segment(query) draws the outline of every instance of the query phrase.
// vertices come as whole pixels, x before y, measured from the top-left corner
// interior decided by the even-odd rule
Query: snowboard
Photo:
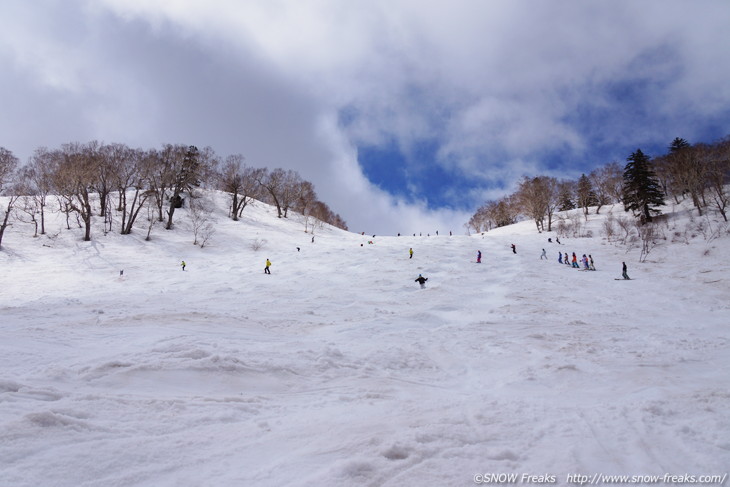
[[[613,280],[620,280],[618,281],[627,280],[634,280],[631,278],[627,279],[621,278],[616,278]]]

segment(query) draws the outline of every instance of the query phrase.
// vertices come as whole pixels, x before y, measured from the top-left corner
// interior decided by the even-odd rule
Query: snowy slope
[[[295,217],[280,221],[266,204],[246,209],[241,223],[225,219],[225,201],[218,194],[217,231],[206,248],[194,247],[185,209],[172,232],[156,228],[145,243],[142,229],[130,237],[95,230],[92,242],[80,242],[80,231],[61,231],[62,218],[51,220],[49,237],[30,238],[31,230],[18,224],[7,232],[0,255],[0,486],[341,486],[474,485],[475,474],[554,474],[556,484],[568,484],[568,475],[726,474],[730,462],[730,269],[727,262],[730,237],[709,240],[685,230],[698,223],[679,211],[667,227],[667,238],[640,264],[639,250],[611,244],[599,236],[603,215],[589,217],[595,238],[562,238],[559,248],[528,221],[474,236],[382,237],[362,236],[327,227],[316,231],[315,243]],[[557,251],[592,254],[598,271],[580,272],[557,263]],[[626,260],[633,281],[616,281]],[[423,291],[413,280],[421,273],[430,279]],[[272,260],[272,276],[262,273],[266,257]],[[483,264],[474,263],[477,249],[483,252]],[[550,260],[538,259],[544,247]]]

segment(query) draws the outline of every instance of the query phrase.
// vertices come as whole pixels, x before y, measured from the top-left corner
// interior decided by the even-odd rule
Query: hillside
[[[314,242],[297,219],[278,220],[273,209],[261,203],[246,209],[240,222],[227,220],[223,197],[216,194],[216,232],[204,248],[195,246],[186,209],[182,209],[175,230],[155,229],[148,243],[142,230],[128,237],[95,229],[92,242],[81,242],[80,231],[60,231],[65,222],[57,215],[48,223],[50,237],[33,238],[30,227],[14,224],[3,240],[0,306],[0,486],[206,486],[473,485],[488,474],[550,475],[560,486],[576,479],[568,475],[726,475],[730,464],[730,292],[727,227],[714,219],[705,222],[681,207],[669,208],[664,236],[641,263],[640,248],[606,242],[600,231],[610,207],[590,215],[586,228],[594,238],[560,238],[562,245],[546,242],[557,234],[540,233],[527,221],[473,236],[383,237],[363,236],[328,227],[316,229]],[[593,255],[597,272],[582,272],[557,263],[557,251]],[[622,260],[628,264],[631,281],[620,280]],[[424,290],[413,281],[420,272],[429,279]],[[272,276],[262,273],[266,258],[272,260]],[[477,249],[483,253],[482,265],[475,263]],[[539,260],[542,247],[550,259]]]

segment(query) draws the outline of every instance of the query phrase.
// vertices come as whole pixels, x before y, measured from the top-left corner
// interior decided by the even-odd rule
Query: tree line
[[[604,205],[623,203],[625,211],[629,211],[643,223],[652,221],[653,217],[660,213],[657,207],[664,205],[666,199],[673,199],[677,204],[689,197],[700,216],[709,208],[715,209],[728,221],[726,213],[730,196],[727,185],[730,180],[730,135],[712,144],[700,143],[692,145],[682,138],[675,138],[668,147],[666,154],[651,158],[638,149],[629,156],[624,167],[615,161],[595,169],[587,175],[583,174],[576,180],[560,180],[550,176],[523,177],[514,193],[495,200],[487,201],[477,209],[467,224],[468,229],[479,232],[515,223],[520,219],[527,218],[534,220],[538,231],[551,231],[555,212],[580,208],[587,217],[589,207],[596,207],[597,215]]]
[[[311,182],[305,180],[294,170],[249,167],[240,153],[221,158],[209,147],[201,149],[191,145],[165,144],[159,149],[135,149],[119,143],[106,144],[93,141],[86,143],[67,143],[56,149],[37,148],[24,166],[10,150],[0,147],[0,195],[7,197],[0,219],[0,246],[5,229],[12,223],[11,215],[17,220],[35,224],[35,234],[46,234],[45,222],[47,211],[58,211],[65,215],[67,229],[73,219],[84,229],[84,241],[90,241],[93,218],[104,218],[105,229],[113,230],[113,217],[119,218],[118,231],[125,235],[131,233],[143,214],[148,221],[147,238],[155,222],[163,223],[166,229],[173,229],[175,210],[184,206],[186,197],[190,198],[191,209],[194,209],[194,190],[198,188],[215,189],[228,193],[230,200],[228,216],[236,222],[240,219],[246,206],[255,199],[274,205],[279,218],[287,218],[290,211],[347,230],[346,222],[319,199]]]

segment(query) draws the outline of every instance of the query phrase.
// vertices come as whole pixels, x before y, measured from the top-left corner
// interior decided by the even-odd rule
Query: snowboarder
[[[548,259],[546,253],[546,251],[543,247],[542,251],[542,255],[541,253],[540,260],[542,260],[544,258],[546,260]]]
[[[560,244],[559,238],[557,236],[556,238],[556,243],[559,244]]]
[[[623,279],[628,280],[630,280],[630,278],[627,273],[627,266],[624,261],[623,263],[622,261],[622,275]]]
[[[548,238],[548,243],[552,243],[552,239],[550,238]]]
[[[558,261],[561,265],[563,262],[562,258],[562,254],[560,251],[559,254]]]
[[[589,269],[595,271],[596,269],[594,265],[594,261],[591,255],[590,254],[588,255],[590,264]]]
[[[265,274],[271,274],[270,269],[269,269],[272,264],[268,258],[267,257],[266,262],[265,268],[264,270]]]
[[[181,265],[182,271],[185,271],[186,264],[184,260],[183,260],[180,265]]]
[[[313,236],[312,235],[311,243],[315,243],[314,242],[315,237]]]
[[[413,255],[414,252],[412,248],[410,248],[409,251],[409,259],[412,259]]]
[[[420,274],[419,273],[419,277],[414,281],[419,283],[421,288],[425,288],[425,283],[428,279],[429,278],[425,278]]]
[[[516,254],[516,248],[515,244],[511,244],[511,248],[514,254]]]
[[[481,263],[481,260],[482,254],[480,250],[478,250],[477,255],[477,263]]]

